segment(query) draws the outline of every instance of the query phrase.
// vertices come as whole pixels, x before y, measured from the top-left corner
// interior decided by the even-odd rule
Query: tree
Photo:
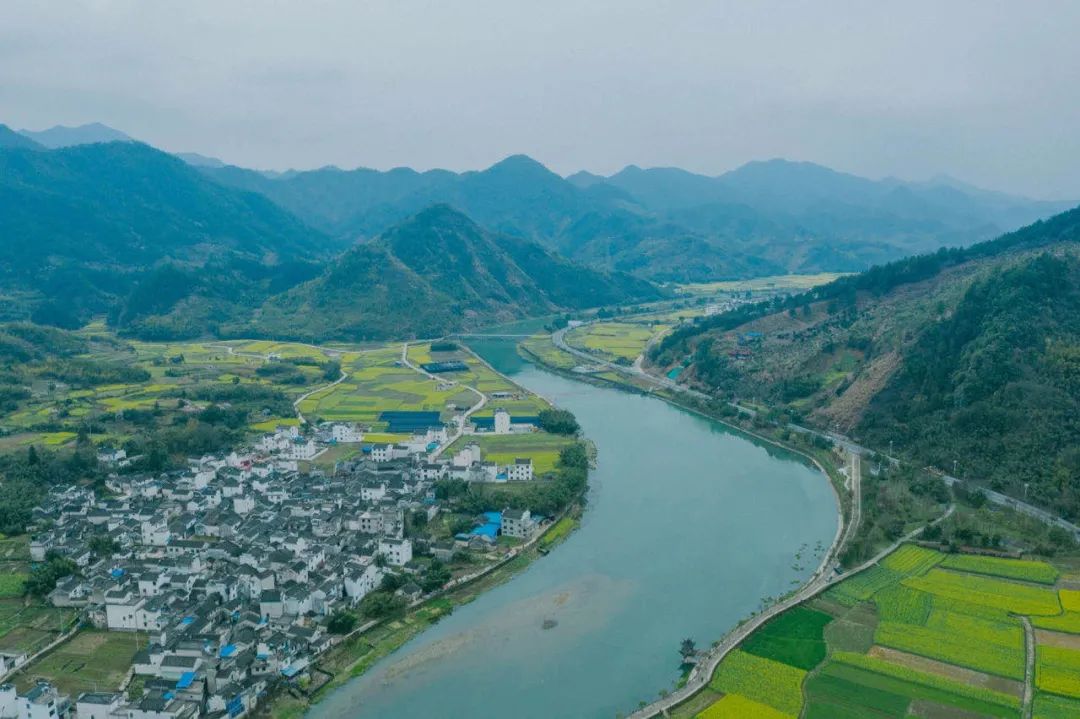
[[[375,591],[367,594],[360,602],[360,610],[363,615],[371,619],[381,618],[391,614],[403,608],[406,602],[403,598],[384,591]]]
[[[680,654],[684,662],[686,662],[697,654],[696,644],[694,640],[690,638],[686,638],[682,640],[680,647]]]
[[[33,568],[23,587],[27,593],[34,597],[43,598],[55,589],[57,582],[63,578],[75,574],[77,570],[76,564],[72,560],[53,554],[47,555],[47,561]]]
[[[119,550],[119,546],[112,538],[105,534],[97,534],[90,539],[88,543],[88,548],[97,556],[102,558],[111,556]]]
[[[539,423],[541,428],[553,434],[570,435],[576,434],[580,428],[575,416],[570,411],[556,408],[542,410],[538,415]]]
[[[330,633],[340,635],[347,634],[354,629],[358,621],[358,617],[353,613],[345,610],[340,610],[334,612],[327,621],[327,629]]]
[[[451,578],[451,572],[438,560],[433,560],[424,574],[421,584],[421,587],[425,593],[430,593],[442,588]]]

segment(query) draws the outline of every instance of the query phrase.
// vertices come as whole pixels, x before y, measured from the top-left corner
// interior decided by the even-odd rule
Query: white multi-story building
[[[502,532],[504,535],[523,539],[531,536],[535,528],[536,524],[532,518],[529,510],[513,510],[507,509],[502,514]]]
[[[394,566],[405,566],[413,557],[411,540],[405,539],[380,538],[378,546],[378,553],[383,554],[386,558],[388,563]]]
[[[360,443],[363,439],[363,434],[358,425],[351,423],[334,423],[331,427],[331,435],[333,440],[338,443]]]
[[[534,474],[533,469],[533,464],[531,458],[516,458],[513,464],[508,465],[506,472],[509,481],[527,481],[533,479]]]
[[[499,408],[494,412],[494,434],[509,434],[511,431],[511,416],[505,409]]]
[[[375,462],[385,462],[390,461],[393,457],[393,445],[389,444],[378,444],[371,447],[371,459]]]

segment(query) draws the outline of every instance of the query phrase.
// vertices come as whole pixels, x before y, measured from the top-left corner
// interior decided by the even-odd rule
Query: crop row
[[[798,716],[802,706],[802,684],[807,672],[792,666],[737,650],[730,653],[720,664],[710,683],[711,688],[727,694],[737,694],[757,702],[768,705],[782,713]]]
[[[1080,612],[1072,611],[1067,611],[1058,616],[1040,617],[1033,617],[1031,621],[1033,625],[1039,628],[1054,631],[1076,634],[1080,634]]]
[[[1013,679],[1024,679],[1024,649],[1022,628],[1017,624],[1011,625],[949,612],[936,610],[931,613],[926,626],[921,626],[891,622],[880,622],[875,632],[875,643],[934,659]]]
[[[906,576],[913,576],[925,574],[931,568],[941,562],[946,557],[942,553],[915,545],[905,544],[883,559],[881,564],[888,569]]]
[[[1080,698],[1080,651],[1061,647],[1049,646],[1038,646],[1036,652],[1036,685],[1040,690],[1074,698]]]
[[[1062,611],[1057,593],[1050,589],[976,575],[957,573],[936,568],[921,577],[912,577],[904,580],[904,585],[950,599],[992,607],[1019,614],[1034,615],[1056,615]]]
[[[787,714],[779,711],[770,706],[757,702],[738,694],[728,694],[697,715],[695,719],[795,719],[795,715]]]
[[[949,569],[1053,585],[1059,577],[1059,571],[1048,563],[1037,561],[1009,559],[985,556],[967,555],[953,555],[944,559],[941,566]]]

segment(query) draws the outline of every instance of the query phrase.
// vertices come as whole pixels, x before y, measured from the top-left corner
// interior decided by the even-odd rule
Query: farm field
[[[30,654],[49,644],[69,626],[76,614],[73,610],[55,608],[39,604],[28,604],[20,597],[0,599],[0,651],[23,652]]]
[[[431,352],[429,343],[409,345],[408,355],[411,362],[418,364],[434,361],[462,361],[469,367],[467,371],[445,373],[439,377],[447,381],[452,381],[471,386],[488,395],[489,401],[487,405],[476,413],[476,417],[491,417],[498,406],[506,409],[511,415],[526,416],[534,416],[550,406],[545,400],[523,390],[491,369],[473,354],[464,350],[445,352]],[[470,407],[478,401],[474,393],[469,392],[465,406]]]
[[[455,413],[448,405],[466,409],[477,402],[475,394],[456,385],[440,387],[440,383],[426,378],[400,362],[401,350],[400,345],[388,345],[361,353],[347,355],[341,367],[348,376],[343,382],[315,393],[300,402],[299,409],[305,416],[326,420],[358,422],[369,425],[376,431],[385,430],[387,426],[377,420],[383,411],[438,411],[445,422]]]
[[[574,442],[573,438],[541,432],[504,435],[464,435],[454,442],[447,451],[451,454],[460,450],[469,444],[475,443],[480,446],[486,460],[491,460],[501,465],[511,463],[518,457],[529,457],[533,460],[534,474],[538,476],[554,470],[558,461],[560,450]]]
[[[146,635],[96,630],[82,630],[71,639],[50,652],[24,671],[17,674],[14,680],[19,691],[25,691],[39,678],[47,679],[65,693],[75,697],[81,692],[104,691],[114,691],[119,688],[131,664],[132,657],[139,648],[145,648],[148,640]]]
[[[1068,564],[942,553],[910,544],[902,546],[875,565],[827,590],[824,594],[765,623],[719,664],[708,691],[686,702],[672,716],[700,718],[756,715],[754,701],[781,715],[821,719],[977,717],[1019,718],[1024,691],[1026,652],[1021,616],[1027,616],[1037,628],[1034,719],[1080,716],[1080,611],[1075,611],[1080,594],[1072,588],[1055,586]]]
[[[96,443],[121,444],[137,430],[124,412],[152,413],[159,423],[168,424],[179,411],[202,408],[209,397],[226,394],[232,385],[257,386],[278,392],[290,400],[326,382],[322,368],[328,362],[352,358],[356,353],[325,353],[303,344],[244,341],[220,342],[147,342],[119,339],[98,325],[91,325],[76,334],[87,342],[87,351],[68,360],[75,366],[121,366],[130,371],[113,382],[89,383],[46,376],[34,381],[31,396],[4,417],[2,427],[8,434],[0,439],[0,449],[13,449],[34,444],[56,448],[74,443],[79,425],[87,420],[109,421],[109,432],[93,436]],[[281,406],[277,415],[267,413],[256,422],[263,426],[296,420],[289,407]]]
[[[634,324],[623,322],[599,322],[572,329],[566,335],[566,342],[573,347],[598,354],[607,359],[622,360],[631,362],[639,356],[652,336],[666,330],[669,326],[659,325],[651,327],[640,324]]]
[[[845,273],[819,273],[815,274],[800,274],[771,276],[745,280],[685,284],[677,286],[677,291],[687,294],[702,295],[709,295],[721,292],[735,292],[773,290],[783,290],[794,291],[810,289],[817,286],[828,283],[842,276]]]

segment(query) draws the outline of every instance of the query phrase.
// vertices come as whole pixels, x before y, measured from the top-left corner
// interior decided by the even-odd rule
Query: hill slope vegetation
[[[650,359],[662,368],[690,361],[683,378],[721,394],[763,398],[789,415],[825,427],[837,427],[870,444],[970,478],[988,481],[994,488],[1031,498],[1075,518],[1080,516],[1080,294],[1080,210],[1074,210],[987,243],[905,260],[844,279],[801,296],[716,317],[673,333],[656,347]]]

